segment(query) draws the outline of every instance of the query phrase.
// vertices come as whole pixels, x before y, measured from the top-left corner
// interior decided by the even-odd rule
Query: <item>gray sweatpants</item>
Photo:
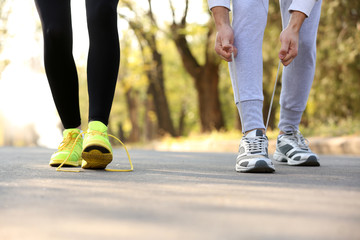
[[[237,75],[237,80],[233,76],[231,79],[235,97],[235,102],[240,112],[239,104],[241,103],[243,127],[243,132],[258,128],[265,128],[263,120],[262,108],[263,104],[263,70],[262,47],[264,32],[267,20],[268,8],[268,0],[253,0],[249,1],[233,0],[233,26],[235,38],[234,44],[238,49],[238,54],[235,60]],[[297,129],[301,120],[302,114],[305,109],[314,76],[316,55],[316,38],[321,9],[321,0],[319,0],[315,5],[309,17],[305,19],[300,31],[298,55],[287,67],[284,67],[282,78],[282,86],[280,98],[280,104],[281,106],[279,128],[284,131],[291,130],[291,126]],[[293,0],[280,0],[280,6],[283,28],[287,26],[290,16],[288,9]],[[232,71],[230,63],[230,71]]]

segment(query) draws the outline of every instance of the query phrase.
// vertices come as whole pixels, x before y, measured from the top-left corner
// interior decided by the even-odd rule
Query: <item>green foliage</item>
[[[326,129],[334,127],[338,124],[344,127],[347,124],[339,124],[342,122],[352,121],[357,122],[360,118],[360,49],[360,1],[351,1],[335,0],[333,1],[323,1],[322,6],[322,13],[318,32],[317,43],[317,66],[312,90],[309,97],[307,108],[303,115],[302,124],[302,128],[307,127],[311,129],[318,125],[331,126]],[[278,49],[280,48],[279,37],[281,30],[281,20],[278,1],[271,1],[269,7],[268,22],[264,37],[263,49],[264,67],[264,108],[269,100],[276,74]],[[273,113],[275,117],[275,124],[279,119],[279,98],[281,86],[281,81],[277,88],[274,103]],[[267,112],[266,108],[263,112]]]
[[[360,1],[334,0],[332,1],[323,1],[322,12],[318,34],[317,49],[317,65],[313,87],[309,97],[308,105],[304,114],[301,128],[305,134],[314,135],[335,135],[359,133],[356,129],[360,120],[360,18]],[[185,129],[182,135],[189,135],[200,131],[200,127],[196,92],[192,79],[184,69],[179,55],[168,31],[170,23],[165,23],[161,29],[152,28],[156,33],[159,50],[163,56],[166,94],[168,98],[172,118],[177,129],[183,112],[185,116]],[[139,45],[133,44],[135,38],[133,34],[128,33],[123,37],[121,50],[122,54],[119,82],[115,98],[111,121],[116,127],[121,121],[126,135],[131,131],[131,125],[127,111],[125,93],[131,86],[140,102],[145,102],[147,81],[143,71],[154,66],[144,66],[139,48]],[[264,116],[266,116],[276,74],[278,61],[278,51],[280,47],[279,37],[282,27],[278,1],[270,1],[267,27],[265,31],[263,47],[264,69]],[[220,66],[220,82],[219,86],[220,98],[227,131],[234,131],[238,121],[237,110],[234,103],[227,62],[222,62]],[[205,59],[204,55],[207,29],[208,26],[189,22],[185,30],[192,51],[200,64],[204,63]],[[276,133],[276,126],[279,119],[279,98],[281,86],[281,82],[277,86],[272,113],[274,117],[271,125]],[[140,104],[139,113],[139,124],[143,129],[145,112],[144,106]],[[147,17],[143,16],[145,26],[150,27],[152,23],[146,22]],[[198,11],[207,11],[207,4]],[[337,130],[342,128],[349,128],[347,130]]]
[[[234,98],[233,91],[229,74],[228,65],[228,63],[224,61],[223,60],[220,66],[220,76],[219,89],[221,105],[225,121],[225,130],[229,130],[233,129],[237,127],[239,123],[238,111],[234,102]]]
[[[113,106],[109,121],[112,133],[118,133],[123,130],[123,137],[128,138],[133,127],[130,120],[126,97],[125,96],[128,91],[131,91],[132,97],[135,98],[138,105],[143,106],[146,98],[147,85],[148,81],[145,75],[144,69],[149,66],[144,66],[141,52],[137,45],[134,46],[132,39],[136,37],[130,32],[123,32],[123,37],[120,44],[121,46],[121,51],[120,66],[117,86],[116,87]],[[140,107],[138,110],[138,123],[141,129],[144,129],[145,115],[144,108]]]
[[[199,129],[198,115],[198,111],[196,101],[196,92],[191,78],[185,70],[182,65],[180,57],[177,52],[175,44],[167,38],[165,37],[159,39],[159,50],[167,54],[163,54],[164,70],[165,80],[166,78],[165,86],[171,112],[171,116],[177,129],[179,126],[179,121],[183,110],[185,114],[185,124],[184,135],[188,134],[195,129]]]
[[[321,124],[318,123],[318,121],[311,121],[307,127],[301,127],[301,131],[303,135],[308,137],[312,136],[325,137],[332,137],[350,135],[355,135],[359,136],[360,134],[360,121],[358,120],[351,119],[347,118],[349,119],[342,119],[338,121],[329,120]]]
[[[317,51],[317,62],[316,75],[313,87],[309,101],[309,107],[306,117],[316,119],[320,122],[325,123],[333,122],[337,123],[344,119],[360,119],[360,76],[360,1],[354,1],[334,0],[336,1],[323,1],[322,12],[318,34]]]
[[[1,0],[0,3],[0,53],[2,52],[3,48],[3,43],[4,43],[7,36],[7,23],[8,17],[10,10],[6,8],[8,3],[9,2],[5,0]],[[6,59],[1,59],[0,62],[0,77],[2,71],[7,65],[10,62]]]

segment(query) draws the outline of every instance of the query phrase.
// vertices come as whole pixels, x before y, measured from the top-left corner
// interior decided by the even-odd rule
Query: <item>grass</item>
[[[328,137],[351,136],[360,136],[360,120],[355,120],[348,118],[350,119],[343,120],[336,123],[333,121],[329,120],[328,123],[314,123],[310,124],[310,126],[306,128],[302,127],[300,129],[303,135],[307,137]]]
[[[190,144],[196,142],[203,142],[240,141],[242,134],[239,130],[230,130],[228,131],[215,131],[208,133],[202,133],[194,132],[187,136],[176,137],[166,136],[156,140],[149,142],[142,142],[128,144],[130,148],[150,148],[154,143],[157,144],[161,143],[166,145],[177,144]],[[303,135],[307,138],[314,137],[329,137],[352,136],[360,136],[360,121],[344,120],[338,123],[330,122],[325,124],[323,123],[317,123],[315,122],[311,124],[308,127],[300,126],[300,130]],[[267,135],[269,140],[273,140],[277,138],[278,134],[278,128],[273,130],[268,130]]]

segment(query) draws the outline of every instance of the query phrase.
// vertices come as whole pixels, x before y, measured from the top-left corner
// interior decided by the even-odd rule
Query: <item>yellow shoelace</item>
[[[68,150],[68,146],[71,142],[73,140],[72,136],[74,135],[72,134],[78,134],[78,132],[74,131],[70,131],[64,139],[60,144],[58,148],[58,151],[67,150]],[[77,138],[76,139],[77,141]]]
[[[105,171],[116,172],[129,172],[133,171],[133,165],[131,160],[130,155],[124,143],[116,137],[112,135],[108,134],[108,136],[113,138],[119,142],[124,148],[127,154],[130,165],[130,169],[105,169]],[[82,172],[79,170],[65,170],[61,169],[72,153],[75,147],[77,141],[80,136],[81,138],[81,135],[86,133],[88,132],[81,132],[76,138],[73,144],[69,154],[65,160],[57,167],[56,171],[67,172]],[[61,144],[64,146],[66,138]],[[62,146],[60,144],[59,151]],[[69,142],[71,140],[70,138]]]

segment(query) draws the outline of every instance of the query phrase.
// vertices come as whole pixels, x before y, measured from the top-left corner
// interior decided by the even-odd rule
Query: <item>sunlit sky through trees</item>
[[[199,95],[195,80],[202,79],[200,75],[192,76],[189,66],[201,66],[208,60],[219,60],[218,94],[212,94],[212,99],[219,97],[222,106],[216,115],[223,115],[224,125],[218,128],[227,133],[238,131],[240,126],[236,107],[233,100],[233,92],[226,61],[220,61],[213,48],[212,27],[208,23],[210,17],[205,0],[189,1],[186,26],[179,26],[185,7],[185,0],[172,0],[175,11],[175,25],[168,0],[152,0],[152,8],[157,27],[146,13],[148,9],[148,0],[121,0],[118,9],[118,23],[121,46],[121,67],[112,110],[110,117],[109,131],[127,141],[130,135],[135,136],[143,142],[159,137],[159,117],[154,106],[157,94],[149,94],[149,90],[155,83],[163,87],[170,111],[170,121],[180,136],[189,137],[193,134],[202,133]],[[2,0],[0,6],[0,112],[0,146],[5,145],[25,146],[37,145],[56,148],[61,140],[61,124],[52,97],[45,73],[43,58],[43,39],[40,22],[34,1],[12,0]],[[300,126],[301,130],[305,135],[320,136],[339,136],[359,133],[360,115],[360,87],[359,83],[360,67],[360,5],[359,1],[322,1],[322,10],[317,41],[317,62],[314,81]],[[83,128],[86,128],[88,111],[86,81],[86,66],[89,43],[86,20],[85,0],[71,0],[73,35],[73,54],[78,70],[80,90],[80,103]],[[278,60],[279,38],[282,28],[278,1],[270,1],[268,16],[263,45],[263,72],[264,106],[268,106],[276,74]],[[270,124],[270,130],[276,131],[279,117],[279,100],[281,85],[281,80],[277,86]],[[127,8],[123,7],[126,1],[132,5]],[[126,20],[132,22],[131,29]],[[159,69],[157,76],[152,75]]]
[[[10,11],[7,23],[7,36],[0,59],[10,62],[3,71],[1,75],[0,84],[0,113],[5,119],[7,125],[16,129],[24,129],[28,126],[32,126],[39,136],[38,144],[49,147],[56,148],[61,139],[60,122],[52,98],[45,74],[43,59],[43,42],[39,19],[34,1],[13,0],[8,2],[6,6]],[[73,52],[77,67],[86,65],[88,47],[89,43],[86,23],[85,0],[71,0],[72,8],[73,39]],[[153,11],[160,25],[161,26],[172,21],[172,17],[168,1],[158,0],[153,0]],[[191,22],[203,23],[207,22],[209,15],[203,11],[204,6],[202,1],[190,1],[190,6],[188,16],[188,21]],[[184,9],[184,1],[173,1],[175,8],[177,17],[180,18]],[[120,37],[121,38],[124,32],[129,31],[127,22],[119,18],[118,22]],[[136,1],[136,4],[146,10],[148,5],[146,0]],[[124,11],[123,14],[129,14],[126,10],[118,8],[118,11]]]

